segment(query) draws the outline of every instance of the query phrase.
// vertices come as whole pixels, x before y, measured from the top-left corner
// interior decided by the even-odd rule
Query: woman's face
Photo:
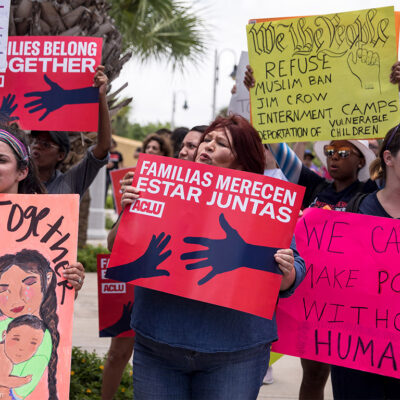
[[[147,154],[160,155],[161,155],[161,151],[160,144],[155,140],[150,140],[150,141],[147,145],[144,152]]]
[[[342,159],[336,151],[332,157],[327,157],[327,167],[328,171],[332,178],[339,181],[357,177],[358,170],[364,166],[365,162],[364,158],[359,156],[361,153],[351,142],[343,140],[337,141],[332,141],[329,146],[333,146],[335,150],[342,148],[348,148],[352,149],[348,157]]]
[[[225,131],[224,129],[217,129],[206,134],[203,141],[199,145],[195,161],[206,164],[215,166],[236,169],[241,169],[236,160],[236,157],[231,146],[232,141],[232,137],[229,131]]]
[[[32,272],[27,272],[15,265],[13,265],[0,276],[0,311],[9,318],[15,318],[21,315],[30,314],[40,317],[39,313],[44,294],[41,289],[41,282],[39,274]],[[49,276],[47,278],[49,281]]]
[[[17,162],[16,157],[13,151],[7,143],[0,141],[0,193],[9,193],[14,194],[18,193],[18,186],[19,182],[23,180],[27,176],[28,168],[21,170],[17,169]]]
[[[197,148],[199,144],[201,137],[201,133],[197,131],[189,131],[184,138],[183,142],[182,143],[182,147],[179,153],[179,159],[194,161],[195,156]]]
[[[393,176],[397,182],[400,181],[400,150],[394,155],[393,156],[389,150],[385,150],[383,154],[384,161],[386,165],[386,172],[387,180],[392,179]]]

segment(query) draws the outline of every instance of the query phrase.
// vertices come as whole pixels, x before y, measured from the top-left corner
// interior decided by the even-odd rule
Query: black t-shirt
[[[392,218],[385,210],[382,206],[377,197],[377,191],[374,191],[376,192],[370,194],[363,199],[359,207],[359,213],[363,214],[372,215],[380,217]]]
[[[375,182],[370,180],[363,183],[358,180],[340,192],[337,192],[334,187],[332,182],[329,182],[304,166],[303,165],[298,184],[306,187],[306,191],[303,203],[303,208],[308,207],[327,208],[338,211],[345,211],[346,206],[350,199],[358,193],[370,193],[378,189]]]

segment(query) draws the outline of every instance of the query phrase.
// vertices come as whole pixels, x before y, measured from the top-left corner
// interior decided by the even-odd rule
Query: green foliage
[[[78,261],[82,263],[85,268],[85,272],[97,272],[97,254],[107,254],[109,253],[108,249],[100,245],[96,246],[90,245],[86,245],[82,248],[78,248]]]
[[[108,194],[106,198],[105,207],[107,209],[114,209],[113,198],[114,197],[110,194]]]
[[[144,61],[153,58],[158,61],[165,57],[173,66],[177,66],[182,69],[185,61],[201,62],[201,57],[204,53],[207,37],[204,20],[199,15],[200,10],[194,11],[192,7],[179,0],[112,0],[110,13],[123,36],[125,47],[131,49],[139,60]]]
[[[146,136],[150,133],[153,133],[162,128],[170,129],[170,123],[164,123],[158,122],[154,123],[150,123],[146,125],[141,125],[137,123],[133,123],[129,122],[128,115],[130,111],[131,107],[130,106],[126,106],[118,112],[116,116],[112,119],[112,128],[116,135],[121,136],[140,141],[143,141]]]
[[[111,230],[113,226],[115,221],[113,221],[113,219],[107,215],[106,214],[105,225],[105,229],[110,230]]]
[[[71,375],[70,394],[70,400],[101,400],[101,389],[102,375],[104,367],[105,358],[101,358],[94,352],[84,351],[78,347],[73,347],[72,350]],[[124,400],[133,398],[132,373],[132,368],[129,364],[124,371],[121,383],[113,400]]]

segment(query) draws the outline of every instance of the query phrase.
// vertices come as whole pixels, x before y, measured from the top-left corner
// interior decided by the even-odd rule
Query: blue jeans
[[[133,371],[134,400],[251,400],[256,399],[268,366],[270,353],[270,345],[262,345],[249,349],[233,352],[203,353],[170,346],[152,341],[137,334],[134,348]]]

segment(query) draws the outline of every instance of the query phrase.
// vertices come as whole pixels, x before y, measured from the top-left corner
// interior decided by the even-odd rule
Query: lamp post
[[[228,51],[229,52],[233,54],[234,60],[234,65],[233,70],[230,75],[234,80],[236,76],[237,65],[236,64],[236,54],[234,50],[229,48],[225,48],[220,51],[219,53],[217,49],[215,49],[214,62],[215,62],[214,67],[214,73],[213,90],[212,113],[212,120],[214,120],[216,116],[216,103],[217,87],[219,80],[219,64],[220,58],[223,53]]]
[[[172,111],[171,120],[171,130],[174,130],[175,126],[175,118],[176,104],[176,100],[177,94],[182,93],[184,96],[184,103],[182,107],[185,111],[186,110],[189,108],[187,100],[186,92],[183,90],[173,91]]]

